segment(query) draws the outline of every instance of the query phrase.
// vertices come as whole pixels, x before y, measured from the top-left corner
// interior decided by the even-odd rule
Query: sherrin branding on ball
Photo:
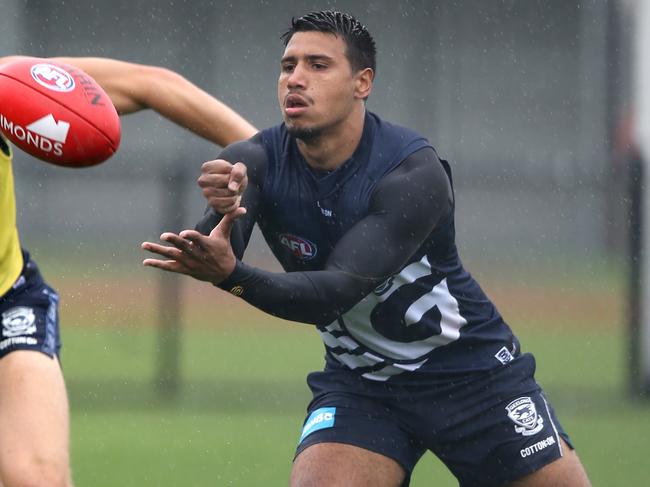
[[[46,162],[67,167],[84,167],[98,164],[109,158],[117,151],[121,136],[119,116],[107,94],[88,74],[75,67],[50,60],[30,57],[17,60],[0,66],[0,131],[20,149]]]

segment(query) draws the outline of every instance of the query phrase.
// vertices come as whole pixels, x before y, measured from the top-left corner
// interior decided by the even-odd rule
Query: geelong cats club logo
[[[279,240],[282,245],[286,247],[298,258],[304,261],[313,259],[317,253],[317,248],[315,244],[304,238],[290,234],[279,234]]]
[[[525,436],[530,436],[539,432],[543,427],[544,422],[542,417],[538,415],[534,402],[528,397],[521,397],[511,402],[506,408],[508,416],[515,424],[515,431]]]
[[[17,336],[34,334],[37,330],[35,323],[35,314],[33,308],[23,307],[15,307],[2,313],[2,335],[5,337],[17,337]]]

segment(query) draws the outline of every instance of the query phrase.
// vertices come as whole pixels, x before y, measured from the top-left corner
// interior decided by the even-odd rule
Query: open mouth
[[[308,107],[308,103],[302,96],[295,94],[291,94],[286,97],[285,102],[285,109],[287,114],[291,116],[300,114]]]

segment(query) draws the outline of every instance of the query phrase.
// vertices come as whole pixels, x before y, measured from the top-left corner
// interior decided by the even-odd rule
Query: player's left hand
[[[236,259],[230,243],[230,235],[234,221],[246,213],[246,208],[239,207],[233,211],[226,214],[215,228],[206,236],[194,230],[185,230],[177,234],[166,232],[161,235],[160,239],[172,245],[170,246],[149,242],[143,242],[141,248],[164,257],[166,259],[148,258],[143,261],[143,265],[153,267],[172,272],[188,275],[199,280],[210,282],[216,285],[226,279],[234,270],[236,263]]]

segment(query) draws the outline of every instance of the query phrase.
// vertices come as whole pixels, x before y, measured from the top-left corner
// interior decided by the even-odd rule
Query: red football
[[[110,99],[97,82],[81,70],[69,65],[39,58],[23,58],[0,66],[0,130],[19,148],[40,159],[60,166],[75,167],[91,166],[103,162],[115,153],[119,145],[121,134],[119,117]]]

